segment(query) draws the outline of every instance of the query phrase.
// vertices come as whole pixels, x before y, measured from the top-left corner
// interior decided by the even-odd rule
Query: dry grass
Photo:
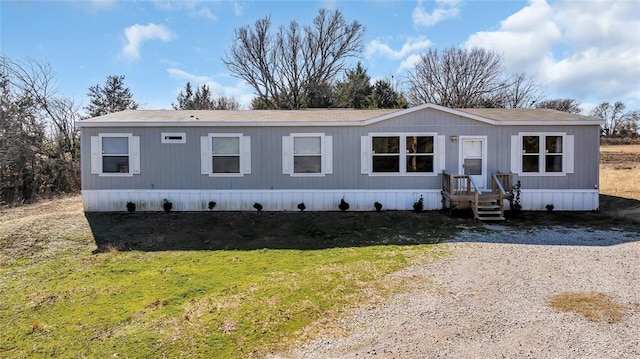
[[[601,154],[600,175],[600,192],[605,195],[637,200],[640,201],[640,145],[619,145],[617,146],[605,145],[600,147]],[[640,205],[627,208],[619,208],[614,210],[613,216],[637,222],[640,222]]]
[[[640,154],[640,145],[635,144],[637,145],[604,145],[600,146],[600,151],[603,152],[608,153],[612,152],[617,153],[631,153]]]
[[[603,321],[610,323],[622,322],[625,311],[629,309],[628,306],[615,302],[611,296],[601,293],[562,293],[552,296],[549,300],[549,305],[556,310],[560,311],[577,313],[589,320],[598,322]]]

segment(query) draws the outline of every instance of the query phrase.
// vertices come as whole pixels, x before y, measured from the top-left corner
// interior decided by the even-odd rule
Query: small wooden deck
[[[498,173],[491,176],[491,190],[483,192],[475,183],[471,177],[467,175],[454,175],[443,172],[443,181],[441,193],[442,197],[442,209],[449,209],[450,214],[457,209],[472,209],[476,220],[489,221],[504,220],[504,201],[507,200],[511,203],[513,199],[513,174],[509,173]]]

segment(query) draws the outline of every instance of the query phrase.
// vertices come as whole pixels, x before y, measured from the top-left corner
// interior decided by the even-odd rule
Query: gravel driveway
[[[353,330],[347,338],[323,338],[307,344],[284,356],[295,358],[600,358],[640,358],[640,234],[613,230],[598,230],[560,227],[514,231],[501,226],[488,226],[490,233],[464,233],[455,240],[441,245],[453,249],[453,255],[430,265],[409,268],[393,276],[415,276],[417,285],[409,292],[396,295],[377,307],[359,309],[351,316],[343,319],[342,324]],[[620,322],[591,321],[576,313],[556,311],[547,304],[551,295],[567,292],[595,292],[609,294],[615,302],[628,306]]]

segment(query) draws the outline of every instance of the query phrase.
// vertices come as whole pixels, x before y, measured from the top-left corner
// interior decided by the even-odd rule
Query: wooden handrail
[[[506,192],[500,180],[496,174],[493,174],[492,177],[492,190],[495,194],[497,188],[497,190],[499,190],[502,195],[506,194]]]
[[[483,194],[482,193],[471,176],[465,176],[468,178],[469,182],[473,187],[475,189],[475,193],[479,195]],[[468,193],[470,190],[470,186],[468,186]]]

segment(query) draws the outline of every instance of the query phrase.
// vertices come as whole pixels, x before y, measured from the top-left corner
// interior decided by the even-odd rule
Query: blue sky
[[[15,61],[30,58],[49,63],[55,72],[60,95],[71,98],[83,107],[88,103],[87,92],[90,86],[103,83],[108,75],[126,75],[125,83],[145,109],[168,109],[187,81],[197,84],[207,83],[215,93],[235,97],[247,106],[253,96],[251,87],[230,75],[221,60],[231,43],[235,29],[270,14],[274,25],[287,24],[292,20],[307,25],[320,8],[339,9],[348,20],[358,20],[366,29],[363,54],[352,62],[361,61],[372,78],[391,77],[402,87],[402,80],[421,52],[431,48],[482,47],[503,53],[507,72],[528,72],[545,86],[548,98],[575,98],[582,102],[585,112],[602,101],[624,101],[629,109],[640,109],[640,0],[585,1],[468,1],[456,0],[416,1],[394,0],[354,1],[119,1],[110,0],[26,1],[1,0],[0,5],[0,50]]]

